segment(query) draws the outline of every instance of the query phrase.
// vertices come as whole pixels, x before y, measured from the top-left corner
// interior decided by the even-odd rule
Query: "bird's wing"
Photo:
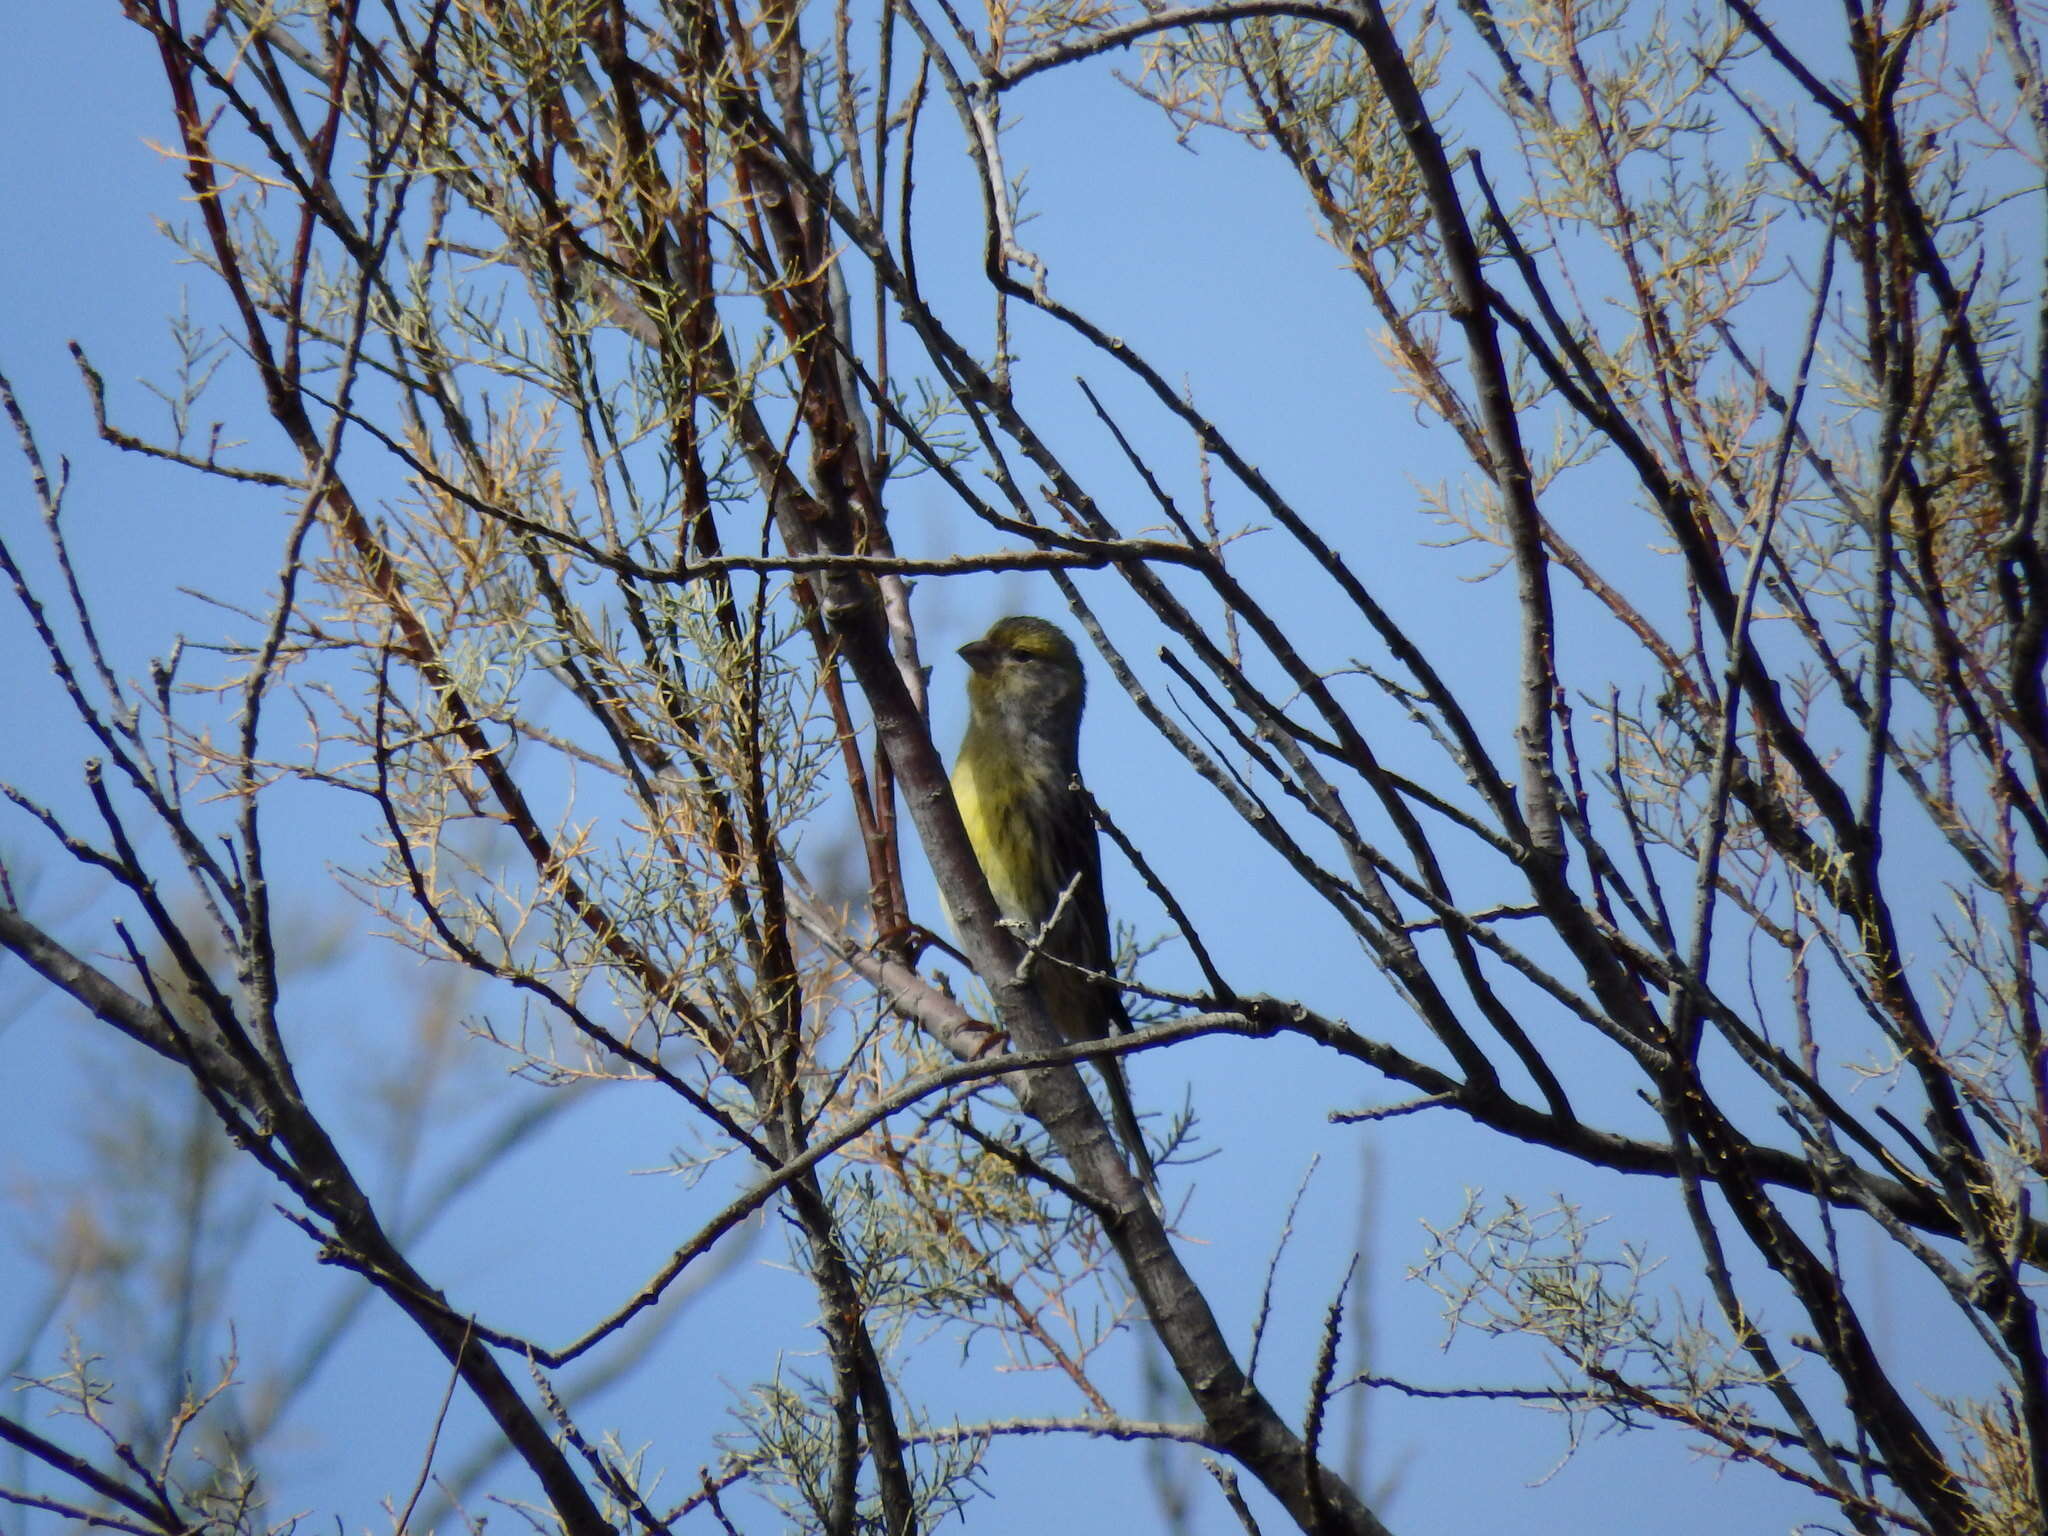
[[[1055,847],[1056,867],[1067,872],[1061,886],[1078,871],[1081,877],[1059,929],[1048,946],[1049,954],[1096,973],[1113,977],[1117,972],[1104,891],[1099,840],[1086,790],[1075,788],[1071,814],[1056,817]],[[1108,1033],[1128,1031],[1132,1026],[1116,985],[1106,982],[1099,985]]]

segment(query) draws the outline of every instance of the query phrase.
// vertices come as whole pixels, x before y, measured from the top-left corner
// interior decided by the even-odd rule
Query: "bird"
[[[1117,985],[1095,821],[1079,778],[1079,735],[1085,699],[1085,676],[1076,647],[1062,629],[1041,618],[1020,615],[1001,618],[980,638],[958,648],[968,667],[969,720],[950,781],[971,845],[1005,921],[1021,926],[1040,951],[1034,974],[1051,1020],[1069,1042],[1101,1039],[1133,1028]],[[1105,1081],[1116,1131],[1157,1207],[1157,1176],[1131,1102],[1121,1057],[1103,1056],[1094,1062]]]

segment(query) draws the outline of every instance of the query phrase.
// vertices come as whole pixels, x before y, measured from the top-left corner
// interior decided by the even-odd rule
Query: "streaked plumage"
[[[1086,681],[1075,646],[1059,628],[1041,619],[1020,616],[1001,619],[985,636],[959,650],[969,665],[969,723],[951,781],[973,847],[1004,918],[1042,928],[1077,874],[1078,884],[1056,929],[1044,937],[1036,977],[1053,1022],[1069,1040],[1097,1039],[1132,1027],[1116,986],[1080,974],[1074,967],[1105,975],[1115,972],[1096,830],[1078,786],[1078,744]],[[1107,1084],[1116,1130],[1148,1186],[1156,1190],[1156,1177],[1133,1111],[1120,1060],[1106,1057],[1097,1063]]]

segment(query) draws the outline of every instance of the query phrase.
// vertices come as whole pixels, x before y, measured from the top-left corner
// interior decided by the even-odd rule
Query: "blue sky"
[[[1442,436],[1424,429],[1377,359],[1364,300],[1311,230],[1300,191],[1236,144],[1180,149],[1149,108],[1105,86],[1101,69],[1038,82],[1019,96],[1012,167],[1028,166],[1039,220],[1025,228],[1063,295],[1199,390],[1201,402],[1316,517],[1444,665],[1505,711],[1514,644],[1508,584],[1478,582],[1482,553],[1441,549],[1410,485],[1463,473]],[[64,343],[76,337],[107,376],[117,413],[145,426],[162,418],[135,378],[169,370],[166,323],[184,301],[209,314],[209,285],[152,227],[183,214],[160,81],[144,38],[107,5],[23,8],[0,64],[0,194],[17,214],[0,228],[0,281],[15,298],[0,326],[0,359],[51,457],[73,461],[70,528],[81,571],[120,664],[138,672],[176,633],[209,639],[233,627],[180,588],[261,592],[276,566],[277,506],[100,449]],[[1216,1160],[1192,1172],[1187,1252],[1234,1338],[1245,1339],[1286,1206],[1312,1158],[1322,1158],[1282,1267],[1262,1383],[1286,1413],[1304,1403],[1321,1311],[1352,1253],[1364,1185],[1374,1214],[1366,1265],[1378,1370],[1435,1385],[1545,1383],[1532,1353],[1507,1344],[1441,1353],[1437,1299],[1406,1272],[1474,1188],[1546,1205],[1560,1189],[1688,1271],[1674,1191],[1590,1171],[1425,1114],[1361,1130],[1327,1126],[1322,1114],[1386,1101],[1386,1087],[1297,1043],[1206,1040],[1134,1065],[1140,1100],[1166,1106],[1191,1093]],[[556,1343],[624,1296],[714,1201],[723,1171],[696,1188],[657,1174],[683,1135],[654,1096],[613,1093],[575,1108],[456,1208],[418,1257],[463,1306]],[[1524,1408],[1376,1399],[1370,1413],[1368,1480],[1396,1480],[1384,1514],[1402,1534],[1500,1525],[1593,1532],[1781,1530],[1821,1509],[1768,1475],[1697,1459],[1670,1433],[1597,1438],[1563,1466],[1558,1422]],[[1083,762],[1095,792],[1178,888],[1215,887],[1203,925],[1233,978],[1310,1003],[1427,1056],[1420,1029],[1334,923],[1233,874],[1256,867],[1253,845],[1098,672]],[[688,1486],[735,1387],[815,1363],[774,1354],[808,1304],[773,1223],[729,1274],[682,1310],[649,1368],[586,1408]],[[356,1531],[382,1528],[378,1504],[409,1487],[443,1379],[437,1359],[377,1304],[313,1387],[319,1409],[277,1449],[278,1501]],[[34,1084],[0,1132],[0,1183],[21,1196],[0,1215],[0,1342],[19,1330],[4,1298],[33,1295],[37,1199],[84,1167],[81,1131],[138,1067],[130,1054],[39,996],[17,967],[0,966],[0,1083]],[[372,947],[304,980],[292,1016],[317,1094],[363,1147],[375,1144],[374,1117],[349,1106],[364,1085],[403,1070],[424,981],[402,951]],[[1126,1448],[1023,1442],[997,1449],[974,1525],[1104,1531],[1149,1526],[1151,1505]],[[0,640],[21,663],[0,671],[0,775],[74,806],[80,741],[16,611],[6,610]],[[312,1267],[301,1236],[259,1210],[252,1267],[230,1289],[245,1359],[303,1338],[346,1280]],[[998,610],[1058,611],[1049,583],[1005,576],[921,586],[918,596],[942,746],[958,738],[960,669],[950,652]],[[1071,378],[1081,368],[1117,411],[1138,408],[1132,386],[1025,320],[1018,336],[1036,399],[1071,416],[1066,440],[1110,484],[1110,451]],[[327,865],[349,859],[361,829],[305,791],[291,791],[271,824],[307,922],[352,910],[328,890]],[[492,1106],[526,1094],[485,1047],[472,1046],[441,1088],[436,1158],[450,1160]],[[1056,1381],[987,1375],[999,1363],[979,1350],[960,1401],[1017,1413],[1078,1411]],[[9,858],[42,865],[60,930],[91,933],[96,915],[24,823],[0,830]],[[966,523],[933,479],[905,486],[893,512],[905,547],[955,537]],[[23,478],[13,466],[0,479],[0,525],[18,546],[35,542]],[[1133,876],[1111,867],[1112,906],[1147,933],[1164,926]],[[1909,1328],[1920,1280],[1903,1274],[1875,1310]],[[912,1375],[944,1406],[953,1358],[941,1348]],[[1187,493],[1194,469],[1184,445],[1142,428]],[[1433,761],[1389,708],[1382,722],[1391,756]],[[458,1402],[447,1439],[451,1461],[476,1437],[476,1415]],[[927,177],[929,229],[959,192],[940,170]],[[1108,577],[1082,580],[1112,617],[1130,610]],[[1261,565],[1255,541],[1246,562],[1284,602],[1286,567]],[[250,406],[228,366],[222,409]],[[1133,480],[1127,527],[1150,522]],[[1231,1528],[1213,1500],[1198,1529]],[[1564,1025],[1531,1017],[1539,1043]],[[1350,637],[1315,634],[1339,658]],[[1225,501],[1224,523],[1253,515]]]

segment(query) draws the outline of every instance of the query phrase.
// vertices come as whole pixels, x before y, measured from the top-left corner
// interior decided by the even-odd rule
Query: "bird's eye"
[[[1019,662],[1030,662],[1038,659],[1035,653],[1023,648],[1016,648],[1011,651],[1011,660]]]

